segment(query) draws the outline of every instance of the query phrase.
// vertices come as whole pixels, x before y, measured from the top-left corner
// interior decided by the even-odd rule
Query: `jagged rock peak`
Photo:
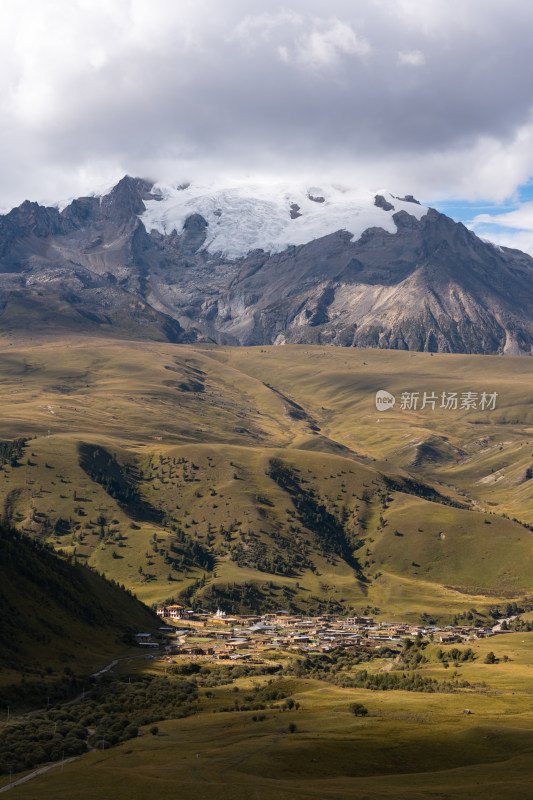
[[[101,198],[101,204],[104,209],[107,209],[110,214],[117,213],[122,217],[129,217],[142,214],[146,211],[145,201],[149,200],[153,200],[158,197],[152,193],[153,182],[140,178],[136,178],[126,175],[114,186],[110,192]]]

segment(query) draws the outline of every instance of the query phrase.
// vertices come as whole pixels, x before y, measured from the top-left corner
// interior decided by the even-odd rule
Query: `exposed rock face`
[[[399,205],[418,202],[408,195],[397,204],[392,196],[375,195],[374,205],[395,222],[396,232],[379,227],[367,228],[358,239],[344,229],[271,254],[261,249],[233,259],[208,251],[211,227],[226,212],[221,206],[209,220],[192,209],[180,230],[147,232],[141,218],[147,203],[160,197],[149,181],[124,177],[107,196],[78,198],[62,211],[27,202],[0,218],[0,287],[2,291],[1,327],[50,326],[50,310],[55,308],[54,325],[104,327],[111,332],[181,341],[204,336],[221,343],[256,345],[294,342],[469,353],[533,353],[533,258],[517,251],[493,246],[433,209],[413,215]],[[285,213],[295,226],[301,223],[300,205],[287,202]],[[31,308],[16,324],[15,309]],[[326,198],[314,195],[310,199],[322,205]]]
[[[144,200],[150,196],[151,183],[126,177],[105,197],[86,197],[75,200],[61,212],[26,201],[0,219],[0,285],[2,300],[0,311],[0,328],[11,330],[40,330],[48,332],[63,330],[98,332],[102,330],[112,335],[158,339],[177,342],[197,339],[196,332],[184,332],[178,321],[154,309],[145,301],[146,271],[142,254],[155,247],[137,216],[144,211]]]
[[[388,201],[386,199],[383,195],[377,194],[375,197],[374,202],[375,206],[381,208],[386,211],[394,210],[394,205]]]

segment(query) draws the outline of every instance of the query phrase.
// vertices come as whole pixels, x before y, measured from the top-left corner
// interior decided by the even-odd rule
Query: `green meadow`
[[[532,369],[529,358],[487,357],[300,346],[241,348],[77,338],[69,339],[5,341],[0,351],[0,435],[5,442],[22,436],[28,439],[16,464],[4,463],[0,472],[0,498],[6,519],[18,529],[49,542],[135,591],[148,604],[172,598],[237,611],[261,607],[327,610],[370,610],[383,617],[406,618],[425,612],[437,618],[529,595],[533,582],[533,492],[533,407],[530,394]],[[497,392],[495,410],[401,409],[401,393]],[[398,399],[394,409],[378,413],[374,400],[379,388],[390,390]],[[290,477],[273,476],[272,460],[280,461]]]

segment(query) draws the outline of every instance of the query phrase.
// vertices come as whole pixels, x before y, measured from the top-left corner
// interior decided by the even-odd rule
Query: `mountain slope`
[[[253,184],[156,186],[141,179],[125,177],[105,196],[76,199],[61,211],[26,202],[0,219],[0,287],[3,297],[0,318],[0,330],[20,330],[21,322],[35,330],[69,329],[178,342],[208,338],[219,343],[247,345],[312,343],[443,352],[531,354],[533,346],[533,258],[518,251],[493,246],[437,211],[421,206],[412,198],[327,187]]]
[[[150,611],[117,585],[113,585],[96,573],[77,563],[71,563],[59,557],[42,544],[2,527],[0,531],[0,624],[2,635],[0,647],[0,683],[26,672],[62,671],[66,666],[78,672],[95,668],[124,650],[127,636],[131,638],[136,629],[148,627],[153,629],[157,621]]]
[[[531,427],[533,420],[530,386],[533,361],[528,357],[509,358],[302,346],[246,348],[71,338],[0,346],[1,453],[0,500],[4,515],[20,530],[43,539],[132,589],[148,603],[172,598],[212,609],[352,609],[379,608],[382,615],[450,614],[529,594],[532,583]],[[495,410],[401,409],[402,392],[498,394]],[[385,387],[399,399],[393,410],[376,411],[375,392]],[[30,436],[12,461],[10,439]]]
[[[483,242],[467,229],[435,211],[388,195],[358,198],[340,205],[333,189],[331,198],[319,204],[311,202],[310,224],[291,234],[290,225],[298,226],[306,216],[291,221],[288,211],[290,195],[286,194],[286,225],[267,226],[263,218],[255,219],[256,238],[247,237],[252,212],[243,204],[244,223],[232,208],[231,221],[221,236],[211,234],[212,215],[206,220],[205,239],[186,275],[187,305],[182,303],[183,288],[165,281],[165,270],[152,272],[153,299],[187,324],[194,323],[218,341],[242,344],[318,343],[448,352],[507,353],[531,352],[533,330],[530,311],[533,294],[533,258]],[[227,247],[218,254],[238,266],[225,291],[200,295],[195,289],[195,269],[201,260],[214,262],[216,247]],[[152,201],[142,218],[150,228],[161,205],[159,228],[169,230],[171,201]],[[185,212],[207,207],[205,196],[194,197],[173,216],[178,229]],[[227,215],[222,204],[229,199],[222,191],[211,198],[211,205],[221,204],[221,221]],[[262,249],[242,256],[245,245],[262,245]],[[243,222],[244,235],[239,236],[239,223]],[[230,243],[230,229],[237,243]],[[279,217],[280,200],[274,209]],[[162,243],[172,238],[167,233]]]
[[[75,200],[60,213],[57,208],[46,208],[27,201],[0,219],[0,329],[9,332],[28,331],[54,333],[64,331],[95,333],[103,329],[106,335],[167,341],[190,341],[196,338],[195,333],[185,334],[177,321],[153,308],[144,301],[145,271],[141,254],[150,243],[143,226],[136,215],[144,209],[142,197],[147,196],[148,186],[144,181],[125,179],[103,198],[82,198]]]

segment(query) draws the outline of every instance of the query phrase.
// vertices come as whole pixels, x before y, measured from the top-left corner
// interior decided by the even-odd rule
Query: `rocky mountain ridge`
[[[492,245],[436,210],[421,206],[411,197],[397,198],[388,193],[356,196],[338,188],[329,190],[275,189],[203,190],[185,184],[168,191],[142,179],[125,176],[106,196],[77,198],[62,210],[27,202],[0,218],[0,330],[105,330],[111,335],[179,341],[207,340],[234,345],[309,343],[447,352],[529,354],[533,352],[533,258],[518,251]]]

